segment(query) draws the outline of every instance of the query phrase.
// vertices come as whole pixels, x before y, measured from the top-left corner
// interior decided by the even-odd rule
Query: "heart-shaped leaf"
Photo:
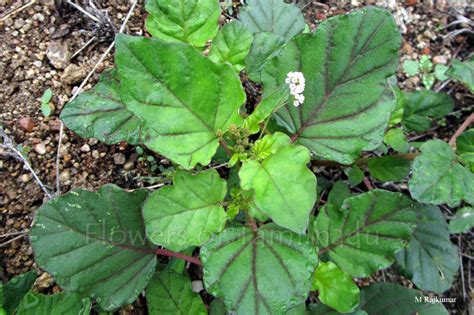
[[[143,137],[145,144],[151,149],[169,158],[189,170],[197,164],[208,165],[219,145],[216,133],[220,130],[224,131],[232,124],[239,125],[243,122],[238,110],[245,101],[245,95],[238,76],[229,65],[215,64],[192,47],[178,43],[170,43],[155,39],[118,35],[116,47],[116,60],[121,82],[122,98],[128,109],[144,121]]]
[[[417,208],[418,223],[413,233],[412,238],[408,246],[396,254],[397,263],[403,271],[413,282],[419,289],[441,293],[445,291],[451,287],[455,275],[459,268],[459,262],[458,249],[450,240],[450,236],[444,216],[436,206],[424,205],[420,204]]]
[[[351,276],[339,269],[334,263],[329,261],[330,262],[320,262],[315,272],[313,282],[313,290],[319,290],[319,298],[321,302],[333,308],[342,313],[352,312],[359,302],[359,296],[360,294],[359,289],[353,280]]]
[[[311,285],[311,277],[317,264],[317,256],[315,252],[307,238],[277,227],[273,223],[262,227],[254,232],[247,228],[230,228],[225,230],[201,248],[200,256],[204,267],[204,281],[208,292],[223,299],[229,312],[235,311],[239,314],[283,314],[292,307],[304,302]]]
[[[187,314],[206,315],[207,313],[205,306],[200,296],[192,291],[191,281],[187,278],[171,270],[166,270],[156,273],[146,288],[146,296],[149,315],[178,314]]]
[[[316,200],[316,178],[306,165],[310,160],[310,155],[308,150],[302,146],[291,144],[288,135],[277,132],[258,141],[254,147],[260,147],[260,142],[269,142],[273,144],[267,149],[273,153],[259,161],[255,160],[244,161],[239,172],[242,188],[246,190],[254,190],[254,196],[253,209],[270,217],[276,224],[301,234],[305,232],[309,221],[309,214]]]
[[[208,57],[213,61],[217,63],[230,63],[236,71],[239,72],[245,68],[245,58],[249,52],[253,39],[253,35],[243,24],[233,20],[232,22],[225,24],[212,42],[212,45]]]
[[[390,12],[377,8],[367,8],[345,15],[332,18],[320,24],[314,34],[297,35],[287,46],[280,55],[267,64],[262,74],[265,95],[285,82],[288,73],[296,71],[302,72],[306,82],[304,94],[305,102],[298,107],[294,107],[291,102],[275,114],[279,123],[293,133],[292,139],[306,146],[320,156],[346,164],[352,163],[362,150],[372,150],[379,146],[382,140],[384,130],[388,123],[394,104],[392,97],[386,89],[387,78],[394,74],[398,63],[397,51],[400,45],[400,34]],[[383,97],[385,91],[388,96]]]
[[[143,208],[143,214],[148,238],[154,243],[176,251],[181,251],[191,246],[200,246],[210,238],[212,234],[223,230],[227,219],[227,215],[221,203],[225,198],[227,191],[226,181],[220,178],[216,170],[211,170],[194,176],[182,171],[177,172],[173,181],[175,185],[162,188],[150,195]]]
[[[446,203],[452,207],[456,207],[463,199],[470,203],[474,203],[474,174],[467,169],[456,162],[456,157],[450,146],[441,140],[436,139],[424,143],[420,148],[422,154],[415,158],[413,165],[413,174],[409,184],[409,189],[413,198],[420,202],[433,204],[437,205]]]
[[[431,118],[442,118],[452,111],[454,104],[453,100],[449,95],[442,93],[438,93],[426,90],[409,93],[404,93],[403,96],[397,96],[403,98],[404,107],[403,120],[403,124],[405,128],[411,131],[426,131],[431,127],[432,123]]]
[[[122,102],[120,96],[120,83],[116,71],[112,70],[102,74],[97,85],[91,90],[81,94],[74,100],[66,105],[62,111],[60,117],[67,127],[83,138],[95,138],[108,144],[114,144],[122,141],[126,141],[131,144],[138,144],[140,139],[140,120],[127,109]]]
[[[81,297],[78,293],[72,292],[62,292],[51,295],[46,295],[38,293],[30,292],[22,299],[16,314],[27,315],[40,315],[63,314],[69,314],[86,315],[90,314],[91,308],[91,303],[89,299]]]
[[[287,41],[304,30],[305,24],[303,15],[297,6],[285,3],[283,0],[247,0],[247,5],[242,8],[240,14],[240,19],[252,33],[269,32],[283,37],[285,41]]]
[[[320,248],[319,254],[327,253],[332,260],[344,271],[356,277],[367,277],[377,270],[390,266],[395,261],[394,254],[406,245],[410,239],[412,231],[416,223],[416,219],[411,200],[400,193],[378,190],[373,190],[366,193],[346,199],[340,209],[330,204],[325,205],[320,211],[315,222],[314,228]]]
[[[218,19],[220,15],[219,5],[217,0],[147,0],[145,8],[150,15],[147,17],[146,24],[147,31],[155,37],[169,41],[178,41],[188,43],[194,46],[201,47],[205,45],[207,41],[215,36],[218,31]]]
[[[142,216],[140,211],[147,194],[142,190],[131,193],[127,193],[114,185],[105,185],[96,193],[78,189],[51,200],[38,209],[35,214],[35,222],[30,232],[30,239],[35,255],[35,260],[40,267],[52,274],[58,284],[67,291],[75,291],[95,299],[103,310],[113,310],[122,305],[133,302],[144,288],[155,271],[156,259],[154,248],[146,239]]]

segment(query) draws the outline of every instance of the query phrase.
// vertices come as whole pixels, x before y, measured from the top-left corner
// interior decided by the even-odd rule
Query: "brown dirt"
[[[82,80],[78,80],[75,84],[66,84],[67,78],[62,77],[64,70],[55,68],[46,57],[48,46],[53,41],[65,46],[73,54],[93,36],[101,38],[70,61],[85,74],[91,70],[113,38],[111,28],[98,28],[79,12],[66,5],[55,5],[53,0],[42,0],[0,23],[0,69],[2,83],[0,87],[0,122],[10,136],[28,152],[27,157],[44,184],[53,192],[55,187],[55,162],[59,133],[58,115]],[[91,139],[82,139],[66,130],[63,141],[60,171],[61,191],[65,192],[73,188],[96,189],[105,183],[112,182],[124,188],[140,187],[147,184],[141,177],[160,175],[158,170],[152,172],[150,163],[140,160],[134,148],[125,144],[108,146]],[[431,6],[419,4],[412,6],[398,5],[398,9],[405,8],[414,21],[407,23],[400,59],[416,58],[424,52],[450,62],[452,57],[465,58],[472,53],[472,39],[461,35],[450,41],[443,41],[442,36],[447,32],[439,27],[447,24],[454,19],[448,6]],[[35,211],[45,200],[45,196],[27,170],[15,159],[0,152],[0,235],[26,230],[30,225]],[[42,278],[42,291],[51,291],[52,280],[36,266],[27,238],[23,237],[5,246],[0,248],[0,276],[3,281],[34,268]],[[443,89],[456,99],[456,110],[424,135],[412,135],[420,139],[435,137],[448,139],[472,109],[472,95],[459,84],[452,83]],[[346,12],[356,7],[331,0],[302,4],[308,22],[313,30],[320,21],[332,16]],[[118,29],[129,8],[129,2],[124,0],[99,1],[100,8],[106,10],[114,26]],[[443,295],[459,298],[457,303],[448,305],[453,314],[460,314],[467,309],[467,300],[463,300],[461,282],[458,278],[453,288]],[[128,34],[143,34],[144,8],[141,0],[127,26]],[[45,118],[40,111],[40,99],[46,88],[51,88],[54,94],[52,101],[55,108],[51,117]],[[369,279],[361,279],[360,283],[365,284],[385,278],[389,281],[398,282],[410,287],[414,285],[390,269]],[[0,0],[0,17],[8,13],[11,9],[26,4],[27,0]],[[408,79],[400,72],[398,76],[401,89],[406,90],[421,89],[419,79]],[[98,74],[106,68],[113,66],[113,57],[109,56],[85,88],[89,88],[96,82]],[[472,255],[472,233],[461,238],[463,252]],[[474,295],[467,284],[470,278],[470,260],[463,259],[467,294]],[[30,118],[34,124],[32,130],[26,131],[20,127],[20,118]],[[147,151],[146,155],[155,156],[156,164],[169,168],[169,161]],[[143,309],[143,300],[131,307],[123,313],[139,313],[136,309]],[[113,154],[124,154],[126,164],[115,164]],[[14,238],[0,238],[0,243]],[[255,95],[250,95],[249,99],[256,100]],[[333,172],[331,176],[342,176]],[[364,1],[371,4],[376,1]]]

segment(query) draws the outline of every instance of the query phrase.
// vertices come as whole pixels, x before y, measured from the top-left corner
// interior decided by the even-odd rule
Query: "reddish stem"
[[[366,177],[364,177],[363,180],[364,185],[366,186],[368,190],[373,190],[374,188],[371,183],[369,179]]]
[[[456,139],[468,128],[470,124],[474,122],[474,113],[472,113],[463,123],[456,131],[449,141],[449,145],[452,146],[454,146],[456,142]]]
[[[185,260],[186,261],[190,262],[199,266],[203,266],[202,265],[201,261],[197,258],[189,256],[179,253],[175,252],[165,249],[156,249],[155,252],[158,256],[159,255],[170,257],[173,257]]]
[[[229,147],[226,141],[222,138],[220,138],[219,141],[220,145],[222,145],[222,146],[225,150],[227,155],[229,156],[227,157],[231,157],[232,156],[232,152]]]

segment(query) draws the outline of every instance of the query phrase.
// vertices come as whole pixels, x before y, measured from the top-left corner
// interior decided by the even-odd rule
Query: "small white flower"
[[[288,72],[286,80],[285,78],[285,83],[289,86],[290,90],[290,94],[294,97],[295,101],[293,103],[295,107],[297,107],[302,104],[304,103],[305,98],[303,94],[304,93],[305,85],[305,79],[303,73],[299,72]]]

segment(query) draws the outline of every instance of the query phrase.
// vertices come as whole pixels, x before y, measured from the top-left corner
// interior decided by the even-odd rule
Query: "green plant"
[[[50,103],[51,100],[53,95],[52,91],[49,87],[43,94],[41,98],[41,110],[44,116],[47,117],[51,115],[52,109]]]
[[[80,311],[91,300],[102,310],[111,311],[136,300],[144,289],[150,314],[207,313],[202,299],[191,291],[190,279],[179,258],[201,267],[206,291],[217,298],[210,309],[223,309],[243,314],[304,314],[309,291],[319,291],[320,303],[309,307],[316,314],[333,312],[378,314],[383,309],[396,313],[389,298],[395,294],[403,300],[403,313],[448,314],[440,303],[413,302],[422,293],[392,284],[376,284],[360,290],[353,278],[369,276],[396,263],[419,289],[441,293],[450,286],[460,262],[452,258],[457,246],[451,243],[446,221],[436,205],[447,204],[454,207],[474,203],[474,176],[465,165],[472,148],[463,145],[459,156],[442,140],[431,140],[421,146],[421,152],[408,153],[409,146],[402,129],[385,133],[388,125],[418,126],[418,120],[429,126],[432,118],[444,115],[452,109],[451,99],[441,96],[416,95],[410,106],[395,97],[387,82],[397,69],[400,34],[388,10],[367,8],[323,21],[314,33],[303,34],[305,20],[297,8],[280,0],[253,0],[241,10],[241,22],[231,22],[218,31],[217,20],[219,13],[217,0],[147,1],[147,30],[155,37],[116,36],[116,68],[104,73],[96,87],[67,105],[60,116],[68,127],[82,137],[93,137],[110,144],[123,141],[143,145],[171,160],[176,168],[172,184],[149,193],[145,190],[127,192],[110,183],[93,192],[77,189],[49,201],[36,211],[34,224],[29,235],[38,266],[51,273],[58,285],[68,292],[50,301],[66,300]],[[353,187],[365,180],[366,166],[374,178],[385,181],[401,181],[413,172],[409,185],[411,195],[378,189],[354,195],[343,181],[332,183],[316,177],[309,167],[344,167]],[[246,97],[238,73],[241,69],[263,86],[263,97],[253,112],[244,112]],[[450,249],[445,251],[416,243],[413,234],[423,236],[427,226],[440,232],[435,236]],[[433,260],[420,276],[419,248],[436,251],[436,259],[448,261],[440,267]],[[397,151],[381,157],[362,152],[378,151],[384,142]],[[206,167],[223,154],[228,172]],[[208,57],[202,53],[202,46],[214,37]],[[329,186],[333,186],[323,207],[318,201]],[[396,107],[404,114],[391,121]],[[171,257],[165,267],[157,257]],[[445,106],[432,105],[440,98]],[[413,257],[404,260],[399,255]]]
[[[412,76],[421,75],[422,82],[426,89],[431,89],[436,79],[440,81],[444,81],[448,79],[446,75],[446,71],[448,70],[448,66],[438,64],[433,67],[433,64],[430,59],[429,55],[422,55],[419,61],[413,60],[408,59],[404,61],[403,66],[403,70],[407,76]]]

